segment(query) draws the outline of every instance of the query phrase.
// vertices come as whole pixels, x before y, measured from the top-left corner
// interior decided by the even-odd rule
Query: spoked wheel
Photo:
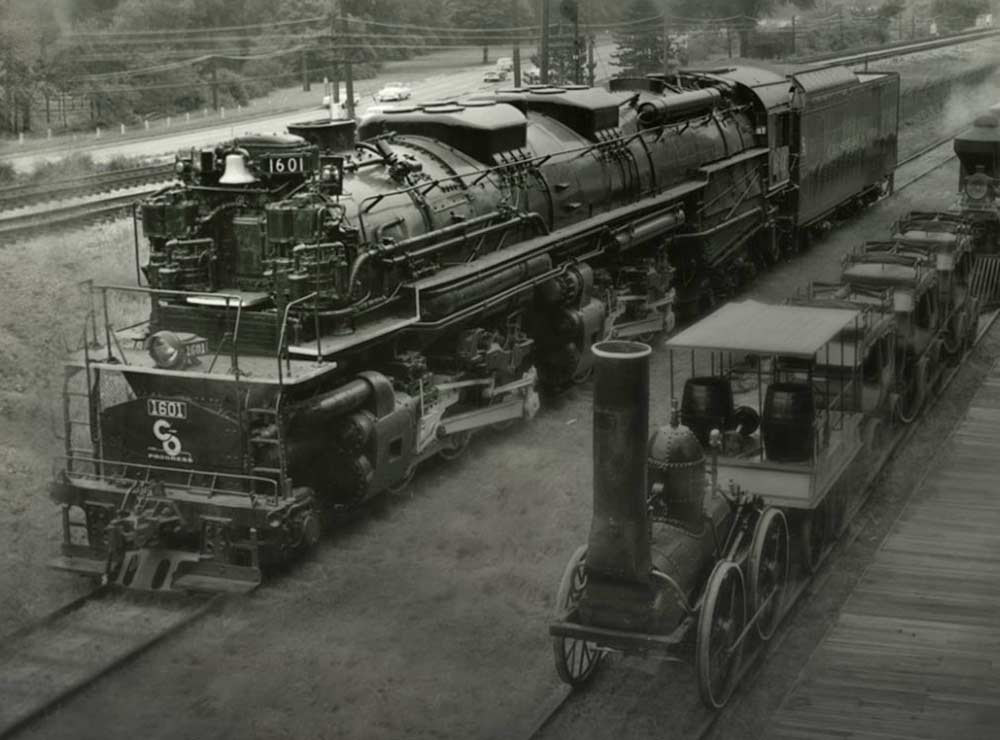
[[[553,651],[557,673],[564,682],[575,687],[583,685],[591,678],[598,667],[603,655],[595,643],[568,637],[553,637]],[[586,545],[577,549],[568,563],[560,584],[555,607],[557,619],[563,617],[578,606],[587,584],[587,577],[585,567]]]
[[[900,380],[901,386],[898,400],[895,408],[897,417],[903,424],[911,424],[917,417],[923,402],[922,390],[925,386],[920,377],[920,372],[926,370],[926,365],[911,357],[906,357],[900,366]]]
[[[590,366],[585,369],[574,374],[571,379],[574,384],[579,385],[587,383],[593,375],[594,369],[593,363]]]
[[[468,448],[471,437],[471,430],[450,435],[448,439],[438,452],[439,456],[445,460],[452,461],[461,457]]]
[[[738,640],[746,623],[746,597],[742,572],[733,561],[719,561],[714,568],[707,584],[705,597],[698,620],[696,655],[696,668],[700,695],[705,705],[714,709],[722,708],[728,700],[735,686],[741,664],[743,643]]]
[[[959,363],[965,351],[966,339],[968,332],[967,324],[968,318],[964,311],[956,315],[952,324],[944,334],[943,347],[946,360],[948,364],[953,366]]]
[[[817,568],[826,545],[828,529],[828,502],[825,498],[815,509],[805,512],[800,521],[800,542],[802,561],[807,572],[813,573]]]
[[[414,462],[407,470],[403,477],[398,481],[387,486],[388,491],[393,494],[397,494],[402,492],[407,489],[415,476],[417,466]]]
[[[779,509],[767,508],[757,523],[752,541],[749,565],[750,581],[750,601],[754,615],[758,614],[755,627],[762,640],[769,640],[773,635],[781,615],[782,602],[789,571],[789,535],[786,519]]]
[[[518,422],[521,418],[514,418],[494,423],[489,427],[492,429],[502,431],[510,428]],[[507,401],[510,400],[510,396],[505,397],[495,396],[492,400],[491,405],[498,405]]]
[[[979,310],[978,301],[975,301],[969,311],[968,315],[968,319],[966,323],[966,334],[964,342],[964,350],[969,352],[975,344],[978,332],[979,318]]]

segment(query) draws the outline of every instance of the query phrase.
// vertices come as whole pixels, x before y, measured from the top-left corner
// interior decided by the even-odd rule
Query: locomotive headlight
[[[965,190],[967,197],[973,200],[982,200],[986,198],[988,194],[989,188],[988,183],[984,180],[971,178],[967,181]]]
[[[165,369],[180,369],[187,363],[187,352],[185,344],[178,336],[169,331],[159,331],[150,336],[146,342],[146,348],[157,367]]]

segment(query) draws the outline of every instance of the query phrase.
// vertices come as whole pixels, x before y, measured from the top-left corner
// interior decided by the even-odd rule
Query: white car
[[[496,68],[503,71],[510,72],[513,70],[513,60],[508,57],[499,57],[496,62]]]
[[[379,102],[394,101],[401,101],[410,98],[412,93],[411,89],[403,83],[399,82],[391,82],[386,85],[378,92],[376,97]]]
[[[505,76],[506,75],[496,70],[489,70],[484,73],[483,78],[483,82],[490,83],[500,82],[504,80]]]

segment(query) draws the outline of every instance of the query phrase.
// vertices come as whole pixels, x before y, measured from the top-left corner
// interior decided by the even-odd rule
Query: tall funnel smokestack
[[[647,439],[649,431],[649,357],[652,349],[646,344],[624,341],[606,341],[592,345],[595,364],[593,443],[593,516],[586,559],[587,569],[592,575],[641,586],[649,583],[651,566],[651,548],[646,499],[647,479]]]

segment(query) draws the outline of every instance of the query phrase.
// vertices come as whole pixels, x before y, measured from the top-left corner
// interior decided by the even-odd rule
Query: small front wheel
[[[552,638],[556,670],[560,678],[566,683],[574,687],[581,686],[591,679],[601,661],[603,654],[595,643],[573,638],[556,636]],[[559,586],[555,608],[558,620],[578,607],[587,584],[585,561],[587,547],[584,545],[577,549],[568,563]]]

